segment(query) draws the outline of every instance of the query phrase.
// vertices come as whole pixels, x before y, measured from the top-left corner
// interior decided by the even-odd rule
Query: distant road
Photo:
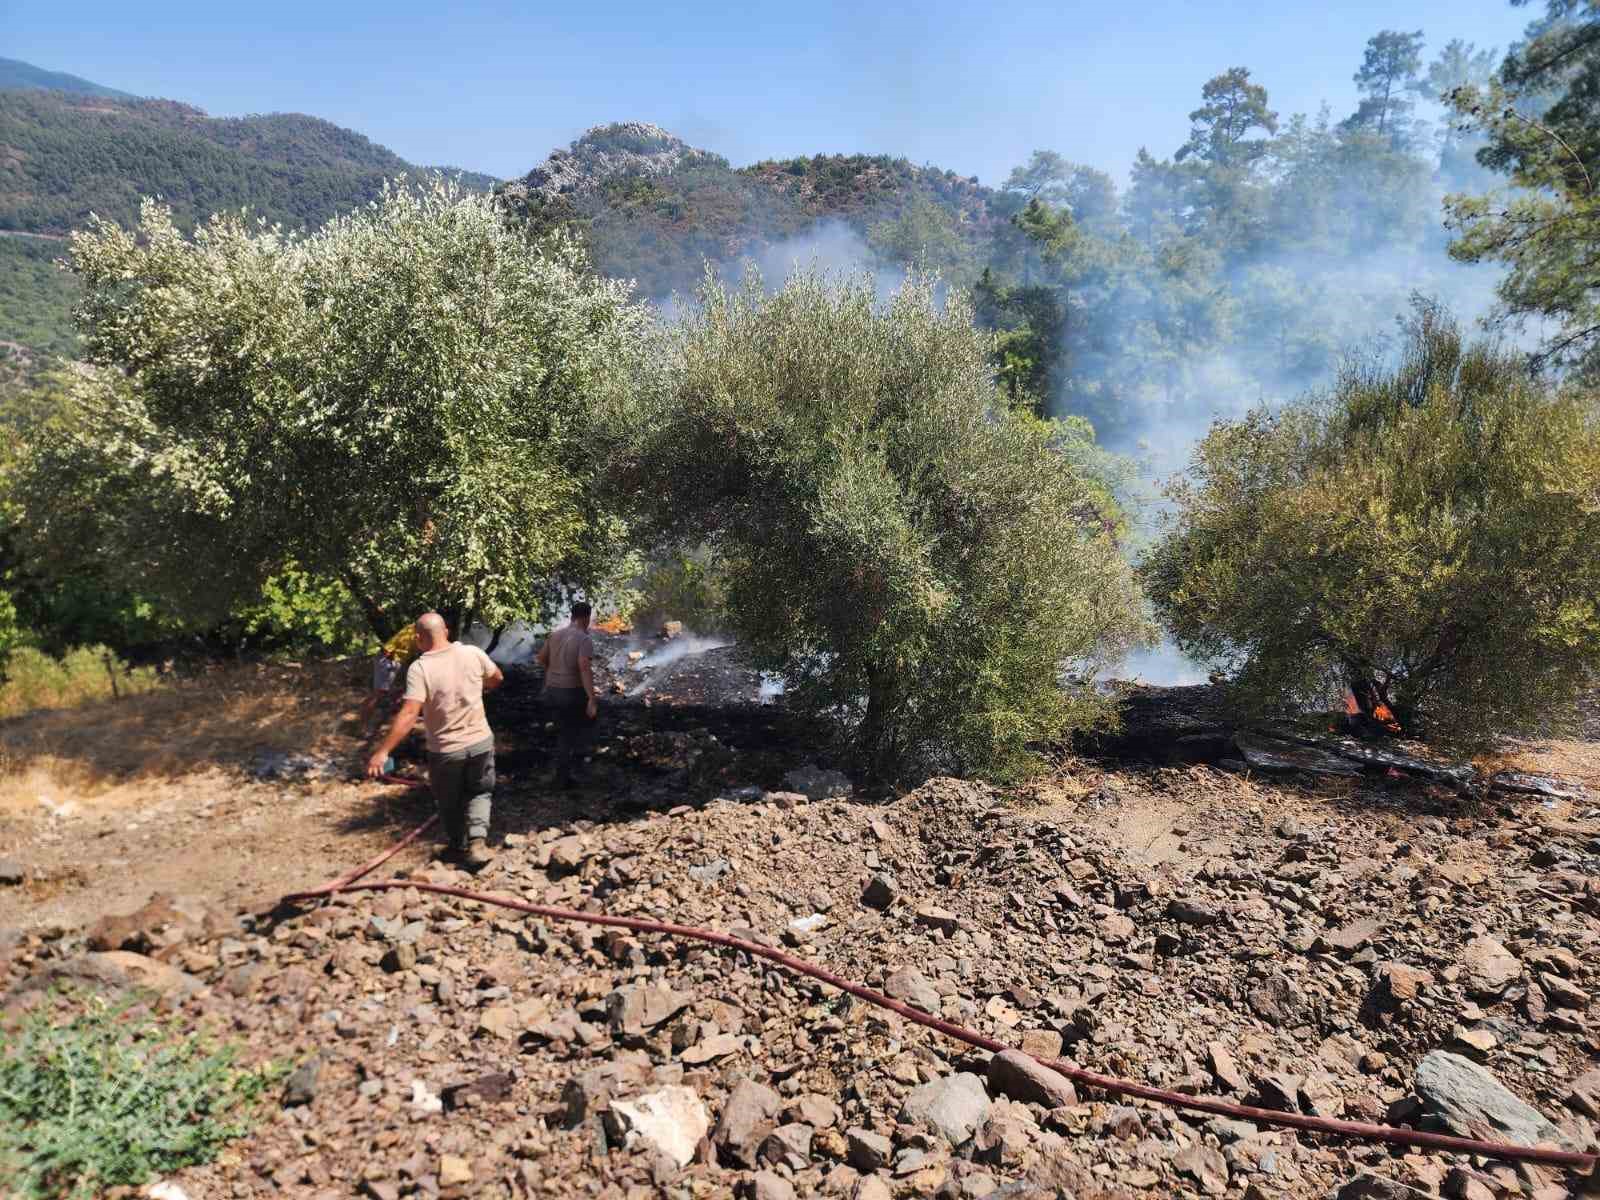
[[[43,240],[62,241],[67,240],[66,235],[7,230],[0,230],[0,236],[22,238],[31,238]]]

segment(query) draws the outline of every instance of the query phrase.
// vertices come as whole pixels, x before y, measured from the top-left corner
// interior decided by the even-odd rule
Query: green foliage
[[[19,621],[15,602],[11,592],[0,587],[0,673],[4,673],[10,654],[25,643],[25,633]]]
[[[948,211],[923,196],[914,195],[895,217],[869,227],[867,238],[869,245],[883,264],[913,264],[922,270],[936,273],[956,286],[970,286],[975,271],[970,250],[961,237]]]
[[[317,577],[292,564],[264,582],[259,601],[245,605],[234,613],[229,624],[237,623],[243,639],[260,649],[314,649],[322,652],[353,653],[368,643],[360,609],[346,586],[336,578]]]
[[[1362,66],[1352,78],[1363,95],[1357,111],[1348,119],[1347,126],[1354,130],[1367,130],[1399,147],[1409,139],[1410,114],[1415,104],[1409,97],[1423,91],[1428,85],[1418,78],[1422,65],[1423,31],[1405,33],[1386,29],[1369,39]]]
[[[1562,327],[1537,356],[1541,363],[1574,368],[1590,381],[1600,376],[1600,281],[1594,269],[1592,246],[1600,203],[1600,5],[1587,0],[1550,0],[1546,16],[1529,40],[1509,53],[1496,79],[1482,87],[1464,86],[1454,93],[1455,106],[1488,140],[1477,156],[1484,165],[1509,175],[1510,194],[1452,195],[1447,202],[1451,225],[1460,232],[1449,253],[1462,261],[1499,260],[1509,268],[1497,291],[1505,311],[1514,318],[1549,317]]]
[[[95,1197],[121,1186],[136,1187],[163,1173],[211,1161],[225,1144],[248,1133],[251,1109],[280,1072],[277,1068],[241,1069],[235,1048],[216,1046],[134,1009],[132,999],[111,1004],[97,997],[84,997],[64,1021],[56,1023],[47,1004],[26,1015],[14,1029],[0,1028],[0,1184],[20,1200]]]
[[[220,119],[176,102],[39,91],[0,91],[0,140],[9,162],[6,186],[0,190],[0,230],[62,235],[87,223],[91,213],[128,225],[138,220],[140,197],[156,195],[172,209],[176,223],[186,229],[216,213],[250,208],[251,214],[292,227],[315,227],[339,213],[377,199],[390,178],[423,174],[388,150],[351,131],[302,114],[276,114]],[[71,354],[75,346],[68,311],[77,289],[73,279],[48,265],[66,249],[60,242],[0,236],[0,341],[14,341],[43,356]],[[486,192],[493,180],[468,172],[459,179],[463,187]]]
[[[635,280],[644,296],[692,295],[708,261],[720,264],[755,254],[776,241],[806,234],[824,220],[838,220],[865,238],[877,233],[875,247],[886,264],[911,267],[926,259],[965,281],[977,273],[970,265],[999,219],[989,204],[994,194],[970,179],[885,156],[839,155],[761,162],[736,170],[717,156],[698,154],[663,175],[618,174],[589,192],[551,197],[539,192],[506,192],[513,212],[536,234],[562,227],[573,231],[589,246],[596,269],[614,277]],[[630,131],[622,131],[625,142],[650,140]],[[643,152],[663,146],[623,146]],[[610,138],[601,131],[600,146],[606,149]],[[595,146],[595,133],[580,140]]]
[[[76,338],[72,330],[71,311],[80,290],[71,274],[56,264],[65,257],[67,248],[63,240],[50,238],[0,235],[0,339],[25,346],[41,367],[53,356],[70,357],[76,352]],[[31,375],[35,368],[31,365],[22,372]]]
[[[425,189],[393,188],[382,199],[303,238],[219,216],[186,237],[163,206],[147,202],[137,231],[102,221],[73,239],[73,255],[87,291],[81,314],[93,371],[75,376],[69,409],[51,438],[37,439],[25,458],[20,487],[28,517],[18,534],[38,561],[99,561],[112,576],[161,599],[177,617],[204,626],[261,597],[268,580],[293,565],[317,579],[341,581],[380,638],[432,606],[457,626],[543,615],[562,583],[586,587],[602,580],[620,553],[622,529],[592,494],[598,467],[588,446],[647,318],[622,285],[593,278],[569,238],[533,243],[506,226],[490,199],[438,179]]]
[[[738,291],[707,280],[700,308],[667,333],[663,358],[636,422],[639,441],[624,454],[620,487],[641,505],[641,523],[665,543],[706,541],[727,562],[729,622],[758,667],[784,676],[789,702],[840,721],[869,770],[893,776],[941,765],[1004,777],[1029,770],[1037,747],[1073,728],[1109,719],[1113,703],[1085,680],[1141,634],[1134,585],[1101,511],[1099,492],[1051,442],[1061,431],[1011,410],[992,383],[988,343],[959,292],[941,306],[930,283],[916,276],[881,308],[869,278],[835,282],[804,271],[770,297],[753,275]]]
[[[1464,345],[1452,322],[1424,306],[1409,324],[1399,366],[1351,365],[1333,390],[1274,415],[1261,411],[1217,425],[1196,451],[1191,477],[1171,484],[1172,523],[1142,569],[1158,614],[1188,654],[1235,668],[1242,699],[1281,708],[1327,704],[1350,679],[1375,681],[1409,730],[1464,744],[1502,733],[1530,733],[1571,719],[1572,700],[1600,668],[1600,431],[1589,398],[1548,392],[1532,382],[1517,360],[1489,345]]]
[[[104,645],[75,646],[57,659],[31,645],[18,645],[0,664],[0,719],[42,709],[66,708],[149,690],[157,685],[156,673],[148,668],[132,668]]]
[[[1271,147],[1267,141],[1247,138],[1250,131],[1257,129],[1270,136],[1278,130],[1277,114],[1268,108],[1266,88],[1249,82],[1249,68],[1236,67],[1208,81],[1202,88],[1203,105],[1189,114],[1191,129],[1189,140],[1174,156],[1178,162],[1191,155],[1216,167],[1232,168],[1245,166],[1261,157]]]

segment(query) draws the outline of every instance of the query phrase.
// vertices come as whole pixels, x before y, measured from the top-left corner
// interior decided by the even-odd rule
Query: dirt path
[[[304,785],[245,782],[218,770],[172,789],[177,794],[150,808],[78,811],[14,821],[0,836],[0,856],[22,862],[30,878],[6,923],[32,929],[88,925],[103,914],[133,911],[158,893],[190,895],[223,912],[258,908],[291,890],[320,882],[386,847],[427,812],[421,795],[402,788],[350,783]],[[427,850],[409,852],[420,863]]]

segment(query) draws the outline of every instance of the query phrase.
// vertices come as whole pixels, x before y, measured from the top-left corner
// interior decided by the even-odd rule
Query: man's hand
[[[596,697],[590,696],[587,702],[586,713],[587,718],[591,720],[597,719],[598,713],[598,705]]]
[[[366,777],[376,779],[383,775],[385,762],[413,728],[421,710],[421,700],[405,700],[395,718],[388,734],[372,752],[367,762],[365,773]]]

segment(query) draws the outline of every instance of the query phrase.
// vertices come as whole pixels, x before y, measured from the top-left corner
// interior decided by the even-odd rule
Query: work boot
[[[474,838],[469,843],[465,852],[464,859],[465,865],[475,872],[492,862],[494,855],[484,838]]]

